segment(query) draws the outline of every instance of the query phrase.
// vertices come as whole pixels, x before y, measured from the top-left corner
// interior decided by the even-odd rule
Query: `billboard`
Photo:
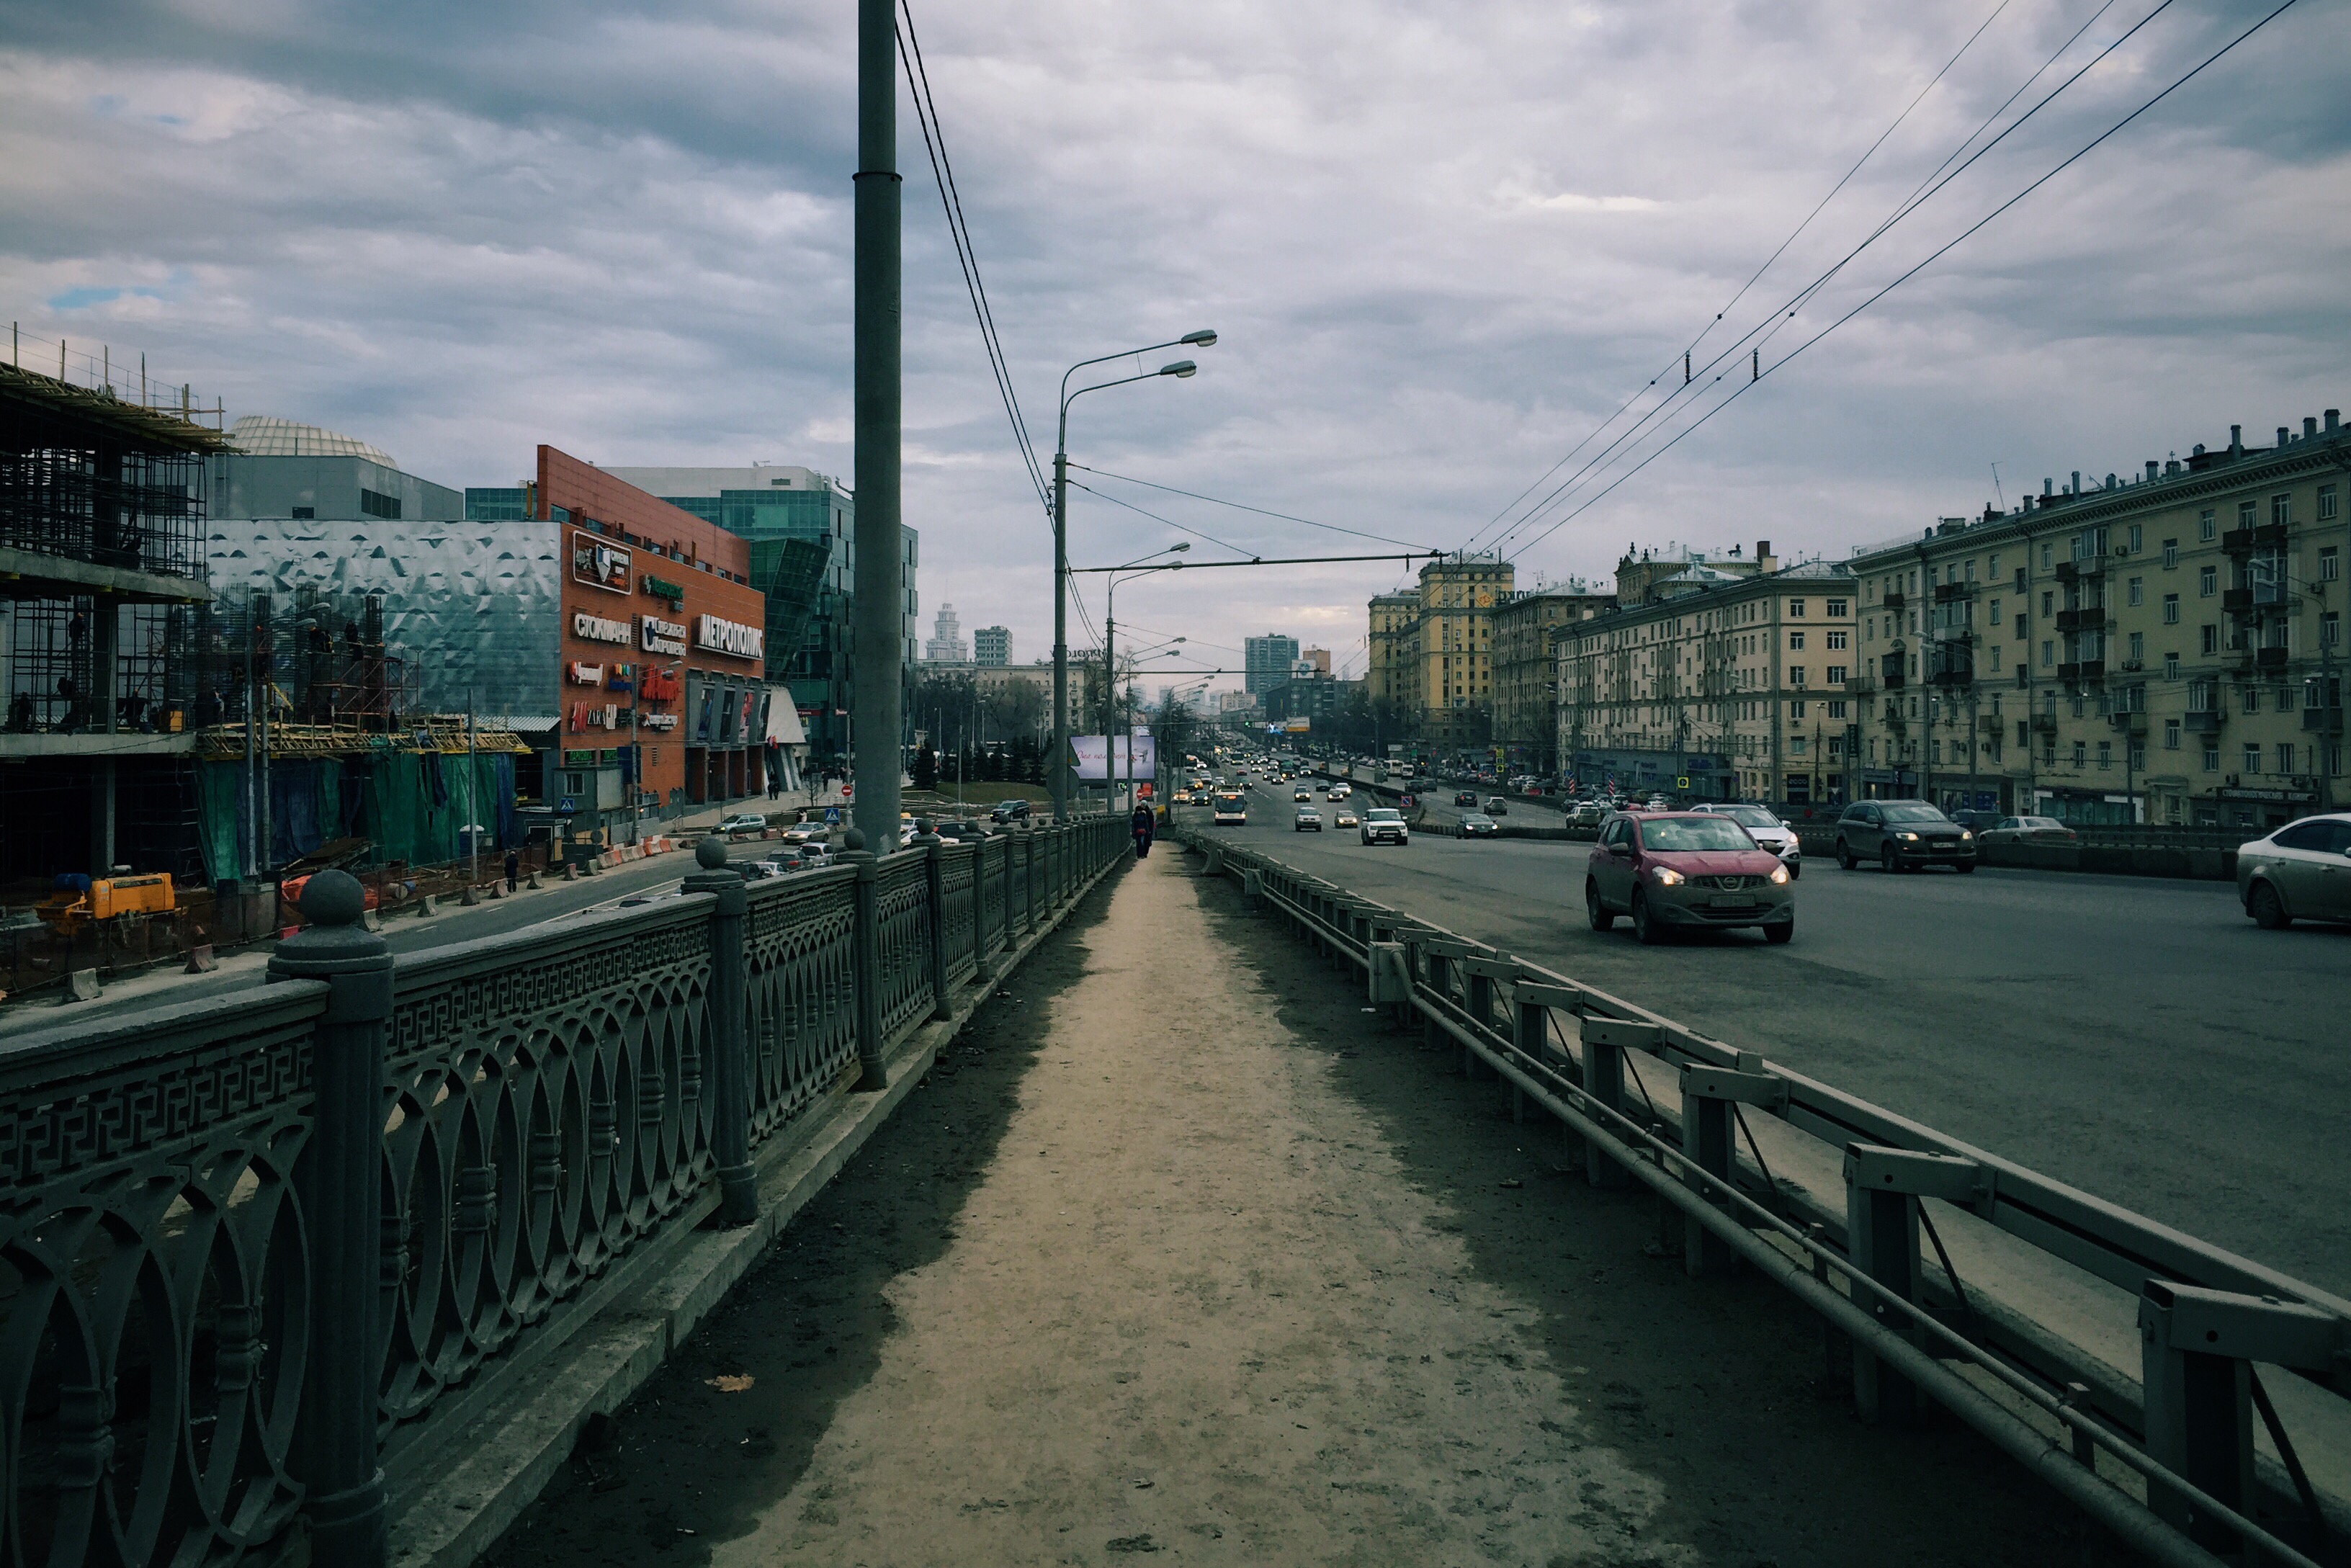
[[[623,595],[630,594],[632,587],[631,555],[628,550],[614,548],[601,537],[575,531],[571,537],[572,574],[575,580]]]
[[[1117,776],[1120,780],[1154,778],[1158,768],[1155,740],[1148,732],[1136,731],[1131,743],[1125,737],[1118,737]],[[1107,781],[1109,775],[1105,766],[1108,755],[1104,736],[1076,736],[1070,737],[1079,779],[1082,781]]]

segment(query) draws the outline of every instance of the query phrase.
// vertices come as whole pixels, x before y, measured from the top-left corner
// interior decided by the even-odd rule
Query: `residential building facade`
[[[1244,688],[1249,695],[1255,696],[1289,679],[1291,668],[1300,654],[1297,638],[1280,634],[1245,637],[1244,651]]]
[[[973,634],[973,661],[980,666],[1001,667],[1010,665],[1012,640],[1008,629],[999,625],[977,628]]]
[[[1564,626],[1558,632],[1558,746],[1562,768],[1583,785],[1692,800],[1758,800],[1798,805],[1833,804],[1842,798],[1851,700],[1844,691],[1856,661],[1854,580],[1842,563],[1802,563],[1781,570],[1766,549],[1748,574],[1736,574],[1694,566],[1646,584],[1645,596]]]
[[[1418,652],[1419,594],[1399,592],[1374,596],[1368,604],[1366,688],[1375,712],[1395,715],[1407,722],[1421,711]]]
[[[1493,619],[1496,609],[1511,596],[1514,580],[1513,564],[1489,554],[1465,554],[1432,562],[1421,569],[1414,656],[1417,665],[1417,726],[1422,741],[1440,750],[1483,746],[1490,741],[1493,698]]]
[[[2155,822],[2256,831],[2345,801],[2342,702],[2344,560],[2351,538],[2342,497],[2351,479],[2351,434],[2333,410],[2253,449],[2232,426],[2230,444],[2085,485],[2078,474],[2010,511],[1942,521],[1912,540],[1862,550],[1848,563],[1859,587],[1864,677],[1856,696],[1855,788],[2088,823]]]
[[[1580,580],[1514,593],[1493,611],[1493,740],[1510,762],[1547,775],[1557,769],[1557,636],[1563,627],[1614,608],[1616,595],[1594,590]]]

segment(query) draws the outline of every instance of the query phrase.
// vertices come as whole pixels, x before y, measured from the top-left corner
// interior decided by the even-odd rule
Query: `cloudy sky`
[[[1050,454],[1056,381],[1071,361],[1214,327],[1198,377],[1106,390],[1077,404],[1075,462],[1426,549],[1502,538],[1520,579],[1604,576],[1629,544],[1839,555],[2080,469],[2093,476],[2351,403],[2344,263],[2351,256],[2351,0],[2301,0],[2196,79],[1819,343],[1780,361],[2275,8],[2276,0],[1449,4],[910,0],[1001,337],[1039,449]],[[447,485],[514,483],[542,440],[608,465],[795,462],[848,477],[854,6],[737,0],[304,3],[300,0],[0,0],[0,287],[25,337],[137,358],[237,413],[275,413],[352,432]],[[906,225],[906,516],[923,531],[922,601],[1014,629],[1017,658],[1050,651],[1050,533],[1008,434],[909,108],[901,113]],[[1127,586],[1119,619],[1228,665],[1247,632],[1286,630],[1360,667],[1364,601],[1405,570],[1376,563],[1173,574]],[[1081,474],[1139,512],[1075,492],[1072,559],[1117,562],[1188,536],[1194,556],[1353,553],[1394,546]],[[1788,305],[1948,163],[1988,141],[2129,32],[2132,36],[1787,314]],[[1757,346],[1765,379],[1604,498],[1592,497],[1749,379]],[[1576,477],[1669,388],[1694,338],[1697,383]],[[1901,121],[1752,287],[1750,277],[1901,116]],[[1628,397],[1633,411],[1539,484]],[[1575,486],[1509,532],[1562,478]]]

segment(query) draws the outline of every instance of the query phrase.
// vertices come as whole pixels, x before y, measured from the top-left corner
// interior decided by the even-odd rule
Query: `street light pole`
[[[1084,392],[1161,375],[1189,378],[1197,368],[1191,361],[1180,361],[1154,372],[1144,372],[1070,391],[1069,381],[1077,370],[1170,347],[1208,347],[1217,342],[1217,333],[1208,329],[1188,333],[1177,340],[1077,362],[1066,371],[1061,384],[1052,497],[1055,568],[1054,607],[1053,755],[1050,779],[1055,821],[1064,821],[1069,814],[1070,748],[1067,639],[1067,603],[1069,571],[1067,553],[1067,429],[1070,403]],[[862,5],[872,5],[877,0],[861,0]]]
[[[896,59],[895,7],[892,0],[858,0],[858,164],[854,181],[853,460],[856,483],[852,766],[858,780],[852,815],[871,852],[886,855],[897,848],[903,716],[901,665],[904,580],[901,542],[901,178],[895,168]]]

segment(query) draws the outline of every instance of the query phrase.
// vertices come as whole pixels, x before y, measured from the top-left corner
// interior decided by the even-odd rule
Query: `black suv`
[[[990,821],[998,823],[1029,821],[1031,814],[1030,803],[1024,800],[1007,800],[998,803],[990,812]]]
[[[1860,800],[1848,806],[1836,824],[1835,859],[1848,872],[1864,860],[1876,861],[1888,872],[1913,870],[1930,864],[1949,865],[1962,873],[1973,873],[1977,864],[1977,845],[1973,831],[1950,820],[1939,809],[1923,800]]]

